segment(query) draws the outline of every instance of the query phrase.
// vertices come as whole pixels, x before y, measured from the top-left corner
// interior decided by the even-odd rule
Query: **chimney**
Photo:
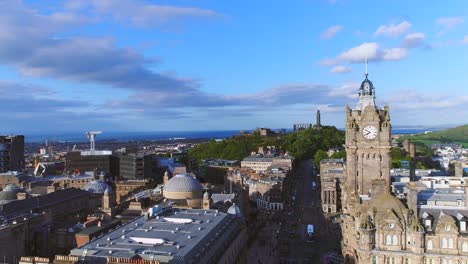
[[[418,184],[417,182],[411,182],[407,185],[408,191],[407,200],[409,209],[413,211],[416,215],[418,212],[417,208],[418,202],[418,193],[424,190],[428,190],[426,186],[422,184]]]
[[[25,200],[27,198],[27,194],[24,192],[20,192],[16,194],[17,196],[17,200]]]
[[[47,186],[47,194],[51,193],[56,191],[56,186],[54,185],[50,185],[52,186]]]

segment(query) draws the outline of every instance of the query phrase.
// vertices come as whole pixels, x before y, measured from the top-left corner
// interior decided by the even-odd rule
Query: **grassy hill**
[[[402,137],[402,140],[409,138],[414,142],[420,142],[425,144],[430,145],[438,143],[454,143],[461,144],[465,147],[468,147],[468,124],[465,125],[436,132],[424,134],[420,134]]]

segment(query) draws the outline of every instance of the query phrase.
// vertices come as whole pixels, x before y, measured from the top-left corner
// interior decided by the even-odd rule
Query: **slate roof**
[[[121,257],[130,258],[139,257],[149,260],[154,259],[162,262],[181,263],[197,263],[197,258],[202,258],[217,250],[223,253],[223,242],[230,242],[238,233],[241,224],[235,216],[222,213],[216,210],[184,209],[174,209],[170,208],[149,219],[140,217],[82,246],[71,251],[71,255],[83,257],[95,263],[105,263],[106,257]]]

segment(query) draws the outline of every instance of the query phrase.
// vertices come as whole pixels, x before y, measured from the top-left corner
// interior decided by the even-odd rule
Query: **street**
[[[285,208],[285,222],[282,228],[279,244],[280,250],[280,263],[319,263],[321,258],[329,252],[339,249],[339,237],[333,236],[337,232],[336,228],[338,224],[332,224],[325,216],[321,209],[320,192],[320,180],[316,174],[312,159],[299,164],[291,185],[291,204]],[[314,236],[313,241],[309,241],[307,233],[307,225],[311,223],[314,227]]]
[[[340,232],[338,223],[334,223],[325,216],[321,209],[320,186],[320,179],[316,174],[316,170],[311,159],[300,163],[296,169],[292,174],[285,185],[285,205],[283,211],[278,212],[278,217],[261,220],[263,224],[256,230],[255,238],[249,248],[247,255],[247,263],[257,264],[266,263],[341,263],[341,261],[333,262],[324,261],[324,257],[331,255],[340,257]],[[311,240],[307,233],[307,227],[310,223],[314,226],[314,234]],[[261,219],[263,215],[259,215],[258,218]]]

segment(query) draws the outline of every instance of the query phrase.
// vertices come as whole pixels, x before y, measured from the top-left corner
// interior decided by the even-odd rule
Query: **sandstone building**
[[[417,194],[421,191],[416,183],[408,183],[409,192],[406,201],[398,199],[390,193],[390,170],[391,158],[390,131],[391,125],[388,105],[381,109],[375,105],[375,89],[367,74],[359,90],[359,103],[354,109],[347,107],[346,112],[346,145],[347,161],[344,181],[343,185],[342,248],[346,263],[382,263],[401,264],[420,263],[435,264],[450,263],[455,264],[468,263],[468,240],[466,226],[468,211],[466,206],[460,207],[421,205]],[[467,193],[461,194],[466,199]]]
[[[321,196],[322,208],[324,213],[335,213],[341,210],[341,186],[344,170],[344,163],[343,159],[325,159],[320,162],[320,168]]]

